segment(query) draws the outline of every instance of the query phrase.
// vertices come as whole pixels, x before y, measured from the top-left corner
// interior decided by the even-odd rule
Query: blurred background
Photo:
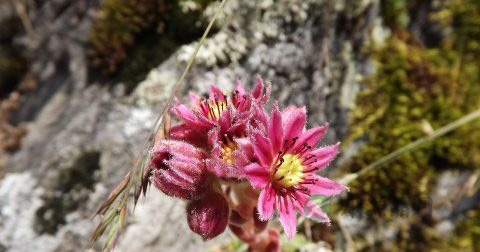
[[[100,251],[101,243],[90,248],[90,236],[97,222],[92,217],[100,204],[134,164],[162,107],[219,3],[211,0],[0,0],[0,251]],[[331,129],[323,145],[342,141],[342,155],[323,174],[336,179],[360,171],[375,161],[409,143],[432,134],[439,128],[480,108],[480,1],[476,0],[257,0],[253,1],[229,0],[201,50],[178,96],[183,101],[190,90],[205,94],[213,82],[229,92],[239,79],[251,88],[257,74],[273,83],[272,99],[279,100],[282,107],[289,105],[308,105],[309,126],[330,122]],[[333,204],[331,227],[305,220],[299,226],[299,233],[294,240],[284,243],[284,251],[480,251],[480,198],[478,177],[480,173],[480,120],[475,120],[384,165],[366,172],[350,183],[350,191]],[[184,202],[166,197],[154,189],[138,204],[115,251],[244,251],[243,245],[228,232],[206,243],[189,231],[185,219]]]

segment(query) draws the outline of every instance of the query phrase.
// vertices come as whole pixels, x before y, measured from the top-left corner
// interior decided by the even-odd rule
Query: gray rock
[[[0,185],[0,245],[10,251],[89,251],[89,235],[96,223],[91,218],[97,207],[132,166],[145,141],[160,107],[166,99],[195,44],[186,45],[150,73],[146,80],[142,82],[132,96],[124,96],[121,87],[111,90],[89,83],[85,47],[90,21],[90,1],[74,1],[58,16],[54,15],[54,9],[67,0],[45,2],[32,19],[36,33],[34,40],[20,39],[28,48],[32,56],[31,69],[38,77],[40,89],[30,95],[13,121],[28,126],[28,134],[23,141],[21,149],[10,157],[7,164],[7,175]],[[231,90],[238,78],[251,88],[257,73],[273,84],[273,98],[279,100],[282,107],[289,105],[308,105],[310,117],[309,125],[317,125],[329,121],[332,128],[324,144],[336,142],[347,133],[347,114],[353,105],[352,99],[358,89],[355,76],[368,70],[367,61],[356,56],[378,12],[377,4],[367,1],[346,4],[342,1],[285,0],[281,1],[247,1],[231,0],[227,6],[220,32],[208,38],[196,64],[189,73],[178,97],[183,100],[188,91],[207,92],[209,84],[216,83],[225,90]],[[146,198],[139,203],[118,245],[118,251],[204,251],[213,245],[226,242],[228,233],[205,244],[186,227],[183,202],[167,197],[152,189]],[[97,168],[88,173],[90,165],[78,165],[86,153],[98,153]],[[46,228],[37,228],[44,223],[53,223],[54,228],[47,232],[40,232]],[[207,17],[212,15],[213,6],[205,11]],[[56,201],[60,206],[52,207]]]

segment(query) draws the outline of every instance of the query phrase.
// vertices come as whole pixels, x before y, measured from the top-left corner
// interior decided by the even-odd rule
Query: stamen
[[[319,181],[317,180],[319,179],[309,179],[305,180],[299,184],[314,184]]]
[[[309,173],[315,171],[319,169],[319,167],[313,167],[307,170],[302,171],[305,173]]]
[[[315,155],[312,155],[308,156],[305,160],[304,158],[304,163],[312,158],[317,157]]]
[[[311,160],[307,163],[304,161],[302,164],[307,166],[317,162],[318,161],[315,157],[315,159]]]
[[[284,164],[284,158],[282,158],[284,157],[280,158],[280,163],[276,166],[275,173],[277,172],[279,167],[282,166],[283,162]]]
[[[288,145],[289,141],[290,140],[284,140],[284,148],[283,152],[285,153],[289,150],[290,150],[291,147],[293,147],[298,139],[298,137],[293,137],[291,141],[292,141],[291,145]]]
[[[298,191],[307,195],[310,196],[310,193],[308,189],[303,187],[300,187],[296,188]]]
[[[289,197],[290,196],[291,197],[296,201],[298,201],[297,197],[293,194],[295,193],[290,193]],[[296,189],[292,188],[293,192],[295,192],[295,190]]]

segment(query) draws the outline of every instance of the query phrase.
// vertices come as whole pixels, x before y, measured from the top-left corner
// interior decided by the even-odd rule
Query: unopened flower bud
[[[151,158],[152,175],[151,180],[155,187],[170,196],[186,199],[193,199],[198,198],[201,194],[206,176],[205,175],[206,170],[204,162],[205,152],[187,143],[179,141],[163,140],[158,143],[150,152]]]
[[[266,252],[277,252],[281,251],[279,237],[278,231],[271,229],[267,231],[270,239],[270,241],[269,243],[264,250]]]
[[[224,232],[228,222],[229,214],[229,206],[224,196],[218,193],[211,192],[202,199],[191,201],[187,206],[187,219],[190,229],[194,232],[202,236],[203,240],[209,240]]]

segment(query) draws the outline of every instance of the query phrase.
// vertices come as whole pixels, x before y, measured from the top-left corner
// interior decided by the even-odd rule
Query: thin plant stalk
[[[91,241],[93,246],[108,228],[108,235],[103,247],[102,251],[109,251],[113,249],[119,236],[125,225],[127,216],[127,205],[129,201],[130,191],[134,186],[134,207],[142,192],[145,195],[148,185],[148,172],[146,153],[153,144],[155,137],[162,134],[165,138],[169,123],[168,112],[175,96],[179,89],[186,75],[193,64],[199,50],[209,33],[219,14],[222,11],[227,0],[222,0],[213,17],[207,27],[179,78],[173,87],[172,92],[156,120],[155,125],[146,142],[144,149],[137,160],[137,162],[132,169],[112,192],[100,207],[96,214],[102,217],[102,219],[93,233]],[[161,129],[163,124],[163,131]]]
[[[405,153],[412,151],[420,147],[426,143],[434,140],[462,126],[476,119],[480,118],[480,109],[478,109],[464,116],[459,119],[448,124],[436,130],[430,134],[426,136],[408,144],[396,150],[372,163],[358,172],[346,175],[340,180],[343,184],[348,184],[359,177],[367,173],[371,170],[382,167],[385,164],[391,161]]]

